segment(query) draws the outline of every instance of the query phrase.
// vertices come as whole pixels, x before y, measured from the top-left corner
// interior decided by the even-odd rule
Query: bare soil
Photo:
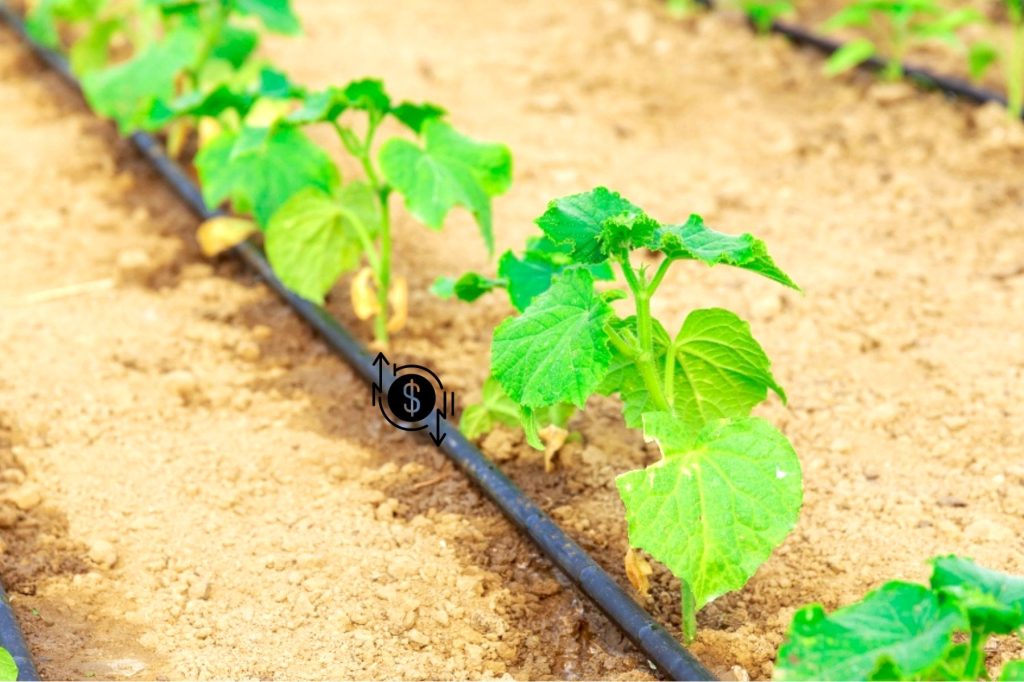
[[[651,670],[433,450],[387,429],[369,411],[368,390],[272,297],[230,261],[204,263],[190,239],[196,223],[114,132],[0,30],[0,216],[5,236],[0,282],[0,497],[0,533],[5,543],[0,570],[45,677],[459,678],[510,675],[516,678],[647,678]],[[272,42],[267,51],[299,80],[316,85],[367,75],[383,76],[397,97],[439,101],[467,133],[508,142],[516,154],[516,183],[495,205],[500,246],[519,248],[549,198],[606,183],[667,221],[698,212],[720,230],[756,232],[807,293],[794,294],[742,273],[681,266],[671,274],[655,312],[673,327],[695,306],[726,305],[750,319],[792,401],[762,410],[791,437],[805,465],[806,501],[798,529],[744,589],[705,608],[693,649],[716,673],[766,678],[794,608],[813,600],[835,608],[889,579],[926,579],[928,557],[954,551],[1001,570],[1024,574],[1024,192],[1019,183],[1024,131],[996,110],[967,108],[904,86],[822,78],[820,58],[775,39],[755,40],[739,21],[715,14],[672,23],[652,1],[618,0],[590,3],[409,1],[401,4],[298,1],[307,36]],[[613,476],[653,460],[657,454],[623,427],[614,401],[596,400],[575,424],[584,442],[566,448],[553,475],[511,430],[486,436],[482,447],[618,576],[627,541]],[[497,295],[473,307],[433,299],[424,289],[435,276],[488,266],[470,220],[460,215],[439,235],[399,217],[397,259],[412,285],[413,320],[390,352],[432,365],[469,402],[487,373],[488,330],[510,311]],[[678,627],[678,588],[659,570],[649,607],[664,623]],[[1021,653],[1020,644],[1003,640],[991,652],[993,663]],[[348,314],[343,284],[330,307],[368,335]],[[85,283],[94,285],[39,301],[37,293]]]

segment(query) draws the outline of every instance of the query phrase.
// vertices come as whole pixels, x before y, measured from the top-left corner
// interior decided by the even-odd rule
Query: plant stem
[[[659,286],[667,273],[673,261],[673,259],[666,257],[660,264],[658,269],[654,277],[647,288],[648,294],[652,296]]]
[[[627,342],[611,325],[605,325],[605,331],[608,335],[611,342],[621,353],[630,358],[635,358],[639,351]]]
[[[985,659],[985,644],[987,639],[987,635],[976,630],[972,630],[968,657],[965,667],[963,679],[975,680],[980,679],[984,671]]]
[[[388,321],[388,314],[391,267],[391,237],[388,200],[385,192],[381,192],[377,195],[380,197],[382,214],[380,238],[380,248],[378,264],[376,271],[378,302],[378,313],[375,319],[375,337],[378,342],[385,345],[389,342]]]
[[[653,345],[653,325],[650,309],[650,292],[641,271],[639,278],[624,255],[619,262],[633,295],[636,307],[637,327],[639,350],[635,357],[635,362],[649,394],[658,410],[672,412],[658,378]]]
[[[352,130],[341,125],[336,119],[331,123],[346,149],[359,161],[380,205],[381,213],[381,221],[379,235],[379,251],[375,251],[369,242],[368,235],[360,233],[366,255],[374,274],[377,291],[378,311],[374,321],[374,331],[376,342],[385,345],[389,342],[388,322],[389,318],[389,299],[391,275],[391,255],[392,249],[389,204],[390,187],[380,181],[372,160],[372,147],[375,134],[381,121],[380,117],[371,115],[365,138],[361,140]]]
[[[1007,67],[1007,79],[1008,109],[1012,116],[1019,119],[1024,113],[1024,16],[1014,16],[1013,36],[1010,57],[1010,61]]]
[[[199,88],[199,78],[202,71],[210,57],[220,38],[224,27],[230,15],[230,9],[227,3],[221,3],[215,16],[209,23],[204,36],[204,41],[201,47],[196,60],[188,73],[193,89]]]

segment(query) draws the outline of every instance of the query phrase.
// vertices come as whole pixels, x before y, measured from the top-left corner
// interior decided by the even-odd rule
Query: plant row
[[[1024,113],[1024,0],[999,0],[1001,21],[993,21],[975,8],[949,5],[938,0],[851,0],[821,26],[826,32],[843,31],[859,35],[841,46],[826,62],[824,72],[831,76],[842,74],[873,58],[880,58],[884,64],[881,73],[885,80],[898,80],[906,76],[906,57],[913,47],[930,44],[944,44],[963,55],[970,78],[978,82],[991,68],[1000,68],[1005,86],[1006,107],[1011,117],[1020,118]],[[731,4],[737,4],[760,32],[768,32],[776,19],[795,13],[797,9],[791,0],[736,0]],[[695,0],[669,0],[669,7],[679,13],[691,12],[699,3]],[[985,37],[968,40],[963,37],[965,28],[980,27]],[[1008,46],[996,37],[1003,24],[1007,24],[1011,35]]]
[[[502,253],[494,273],[471,273],[435,282],[434,292],[472,302],[497,289],[505,292],[515,312],[492,332],[490,377],[482,388],[482,401],[463,410],[462,429],[473,438],[501,424],[523,429],[530,446],[553,452],[567,439],[569,421],[595,395],[615,395],[622,401],[624,423],[658,445],[663,456],[649,467],[621,474],[615,482],[625,507],[630,544],[666,565],[680,581],[683,633],[694,637],[697,611],[714,598],[742,587],[796,525],[802,500],[802,474],[796,453],[779,429],[750,413],[771,394],[787,399],[748,323],[721,307],[692,309],[678,330],[669,329],[652,315],[652,302],[672,267],[729,265],[797,290],[757,237],[716,232],[695,214],[679,222],[662,222],[614,191],[600,187],[552,201],[535,222],[540,231],[521,250]],[[91,106],[126,134],[141,130],[162,133],[171,155],[192,154],[204,198],[210,206],[229,205],[233,212],[203,223],[197,237],[210,254],[251,238],[260,239],[278,278],[295,293],[319,305],[346,272],[355,315],[373,321],[375,341],[385,345],[407,316],[405,280],[392,272],[392,212],[397,194],[411,216],[430,229],[441,229],[453,207],[470,211],[489,254],[495,246],[491,199],[510,188],[513,161],[506,145],[472,139],[454,128],[441,105],[394,100],[379,79],[361,79],[322,89],[308,89],[257,56],[262,33],[298,34],[301,27],[287,0],[38,0],[26,20],[35,39],[66,52]],[[306,133],[313,125],[330,129],[358,172],[344,179],[330,152]],[[626,572],[641,591],[651,567],[632,549],[626,556]]]

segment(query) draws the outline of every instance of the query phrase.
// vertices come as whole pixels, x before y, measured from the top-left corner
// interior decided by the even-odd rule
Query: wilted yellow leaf
[[[626,575],[630,582],[640,595],[647,599],[649,594],[650,586],[648,576],[652,575],[653,570],[649,563],[633,548],[629,548],[626,553],[624,559],[624,564]]]
[[[211,140],[219,135],[223,129],[219,121],[210,117],[204,117],[200,119],[198,126],[199,147],[202,148]]]
[[[377,314],[379,310],[376,291],[372,281],[374,274],[371,268],[364,267],[354,276],[350,289],[351,303],[356,316],[361,320],[365,320]]]
[[[219,216],[206,221],[200,225],[197,231],[197,239],[203,253],[208,257],[212,257],[240,243],[258,230],[253,221],[246,219],[228,216]]]
[[[565,429],[552,424],[539,430],[538,434],[545,446],[544,459],[545,472],[549,473],[553,471],[554,467],[554,458],[565,443],[569,432]]]
[[[179,158],[184,147],[187,141],[192,128],[191,122],[186,119],[177,119],[170,124],[167,134],[167,153],[170,157],[175,159]]]

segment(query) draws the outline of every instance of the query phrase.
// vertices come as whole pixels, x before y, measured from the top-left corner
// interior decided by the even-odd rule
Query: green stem
[[[197,89],[199,85],[199,77],[218,42],[229,17],[231,11],[227,3],[221,3],[216,14],[207,27],[203,44],[193,65],[188,74],[193,89]]]
[[[666,399],[658,377],[653,346],[653,324],[650,308],[650,293],[641,273],[639,277],[630,264],[627,257],[622,257],[619,262],[633,295],[636,307],[637,327],[639,350],[635,357],[635,362],[649,394],[658,410],[672,412],[670,405]]]
[[[380,248],[378,266],[375,270],[377,286],[379,312],[375,320],[375,337],[378,342],[386,345],[389,340],[388,324],[389,308],[388,294],[390,289],[391,271],[391,253],[392,249],[390,223],[388,202],[386,193],[379,192],[382,214],[380,240]]]
[[[964,674],[962,679],[975,680],[980,679],[985,671],[985,644],[988,638],[987,634],[972,629],[968,658],[965,667]]]
[[[628,342],[610,325],[605,325],[605,331],[613,345],[625,356],[631,358],[635,358],[639,351]]]
[[[674,402],[674,374],[676,363],[675,361],[676,349],[675,341],[668,348],[665,359],[663,384],[665,388],[666,401],[671,406]]]
[[[671,266],[673,259],[666,257],[661,263],[653,279],[647,288],[648,294],[652,296],[660,285]]]
[[[1007,79],[1008,109],[1012,116],[1019,119],[1024,111],[1024,18],[1015,17],[1010,59],[1007,69]]]
[[[374,321],[375,340],[385,346],[389,341],[388,323],[389,317],[389,297],[391,277],[391,260],[392,248],[389,203],[390,189],[381,181],[372,161],[372,150],[374,137],[380,122],[380,117],[371,116],[365,138],[361,140],[352,130],[339,124],[337,120],[330,122],[347,151],[359,161],[380,205],[381,219],[379,238],[379,251],[374,250],[367,234],[360,234],[364,249],[373,272],[377,290],[378,312]]]

